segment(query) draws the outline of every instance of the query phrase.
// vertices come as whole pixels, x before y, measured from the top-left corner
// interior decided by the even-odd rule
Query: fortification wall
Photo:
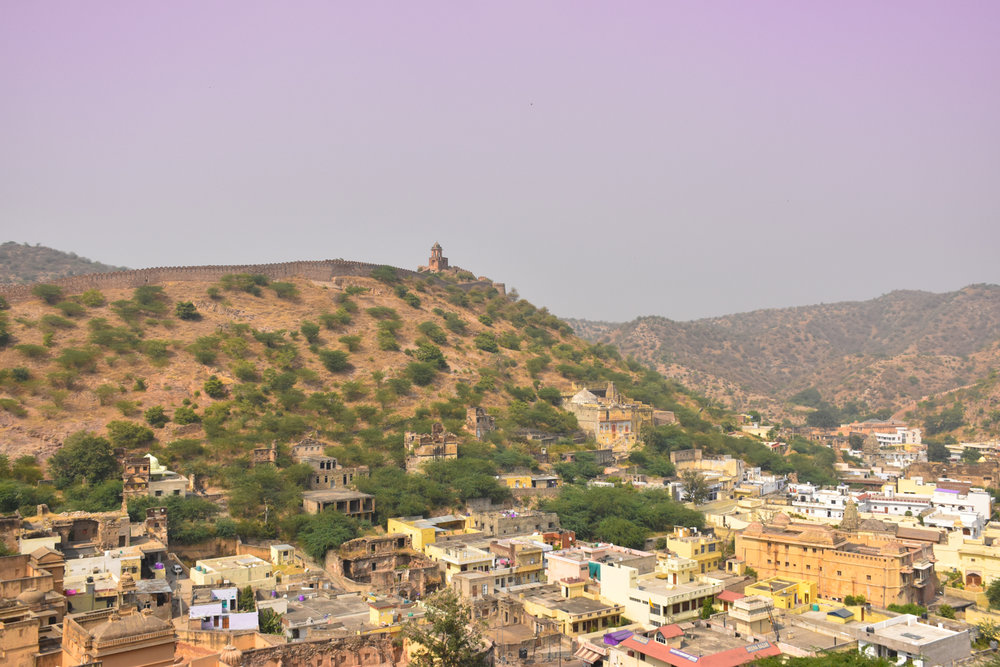
[[[160,267],[73,276],[55,280],[50,282],[64,288],[67,293],[81,292],[90,289],[133,289],[144,285],[171,282],[213,282],[228,274],[240,273],[261,274],[273,280],[279,280],[297,277],[326,282],[340,276],[369,277],[374,269],[382,265],[370,263],[340,260],[320,260],[262,264]],[[0,295],[13,302],[34,298],[31,292],[33,285],[0,284]],[[457,284],[461,289],[468,290],[478,287],[495,287],[503,292],[503,285],[482,280],[474,282]],[[408,277],[421,276],[441,284],[445,283],[434,276],[396,267],[397,274]]]

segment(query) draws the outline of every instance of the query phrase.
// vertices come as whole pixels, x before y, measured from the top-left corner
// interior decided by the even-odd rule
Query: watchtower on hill
[[[431,254],[427,268],[429,272],[433,272],[435,273],[444,271],[449,268],[448,258],[444,257],[442,248],[440,244],[435,242],[431,249]]]

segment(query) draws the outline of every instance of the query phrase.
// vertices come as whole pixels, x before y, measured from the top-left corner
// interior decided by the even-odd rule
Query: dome
[[[45,592],[40,591],[36,588],[32,588],[22,592],[15,598],[19,601],[29,605],[39,603],[44,600],[46,595]]]
[[[152,615],[133,613],[118,617],[114,615],[107,621],[96,626],[90,632],[96,642],[105,642],[150,633],[154,633],[172,629],[172,625]]]
[[[598,398],[594,394],[585,388],[584,388],[572,397],[571,402],[575,404],[583,404],[598,403]]]
[[[789,516],[782,512],[778,512],[772,519],[770,523],[771,525],[779,527],[784,527],[789,525],[791,521]]]
[[[225,646],[219,657],[221,662],[232,667],[236,667],[240,665],[242,661],[242,651],[230,643],[229,645]]]

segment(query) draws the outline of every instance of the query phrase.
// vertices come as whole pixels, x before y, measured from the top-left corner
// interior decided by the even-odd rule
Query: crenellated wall
[[[297,277],[326,282],[340,276],[368,277],[374,269],[382,265],[370,263],[341,260],[320,260],[246,265],[216,265],[173,267],[160,267],[73,276],[51,281],[51,283],[63,287],[66,292],[71,293],[92,289],[134,288],[149,284],[161,284],[166,282],[205,281],[216,281],[226,274],[245,273],[264,275],[273,280]],[[31,291],[33,285],[0,284],[0,295],[11,301],[20,301],[33,298]],[[487,281],[479,281],[457,284],[462,289],[467,290],[477,287],[493,287],[505,294],[504,285]],[[420,276],[443,284],[444,282],[434,276],[396,267],[397,273],[402,276]]]

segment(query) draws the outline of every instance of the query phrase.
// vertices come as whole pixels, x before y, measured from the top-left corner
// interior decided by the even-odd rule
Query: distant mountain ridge
[[[101,273],[124,270],[128,267],[113,266],[81,257],[72,252],[68,253],[41,245],[31,245],[8,241],[0,245],[0,283],[27,284],[37,282],[44,282],[71,276],[92,273]]]
[[[679,323],[662,317],[642,317],[622,324],[566,320],[584,339],[615,344],[625,354],[653,364],[662,372],[737,409],[782,402],[805,388],[816,387],[827,401],[861,400],[871,407],[897,410],[920,399],[975,382],[1000,364],[1000,285],[977,284],[944,294],[915,291],[895,291],[872,300],[764,310]]]

